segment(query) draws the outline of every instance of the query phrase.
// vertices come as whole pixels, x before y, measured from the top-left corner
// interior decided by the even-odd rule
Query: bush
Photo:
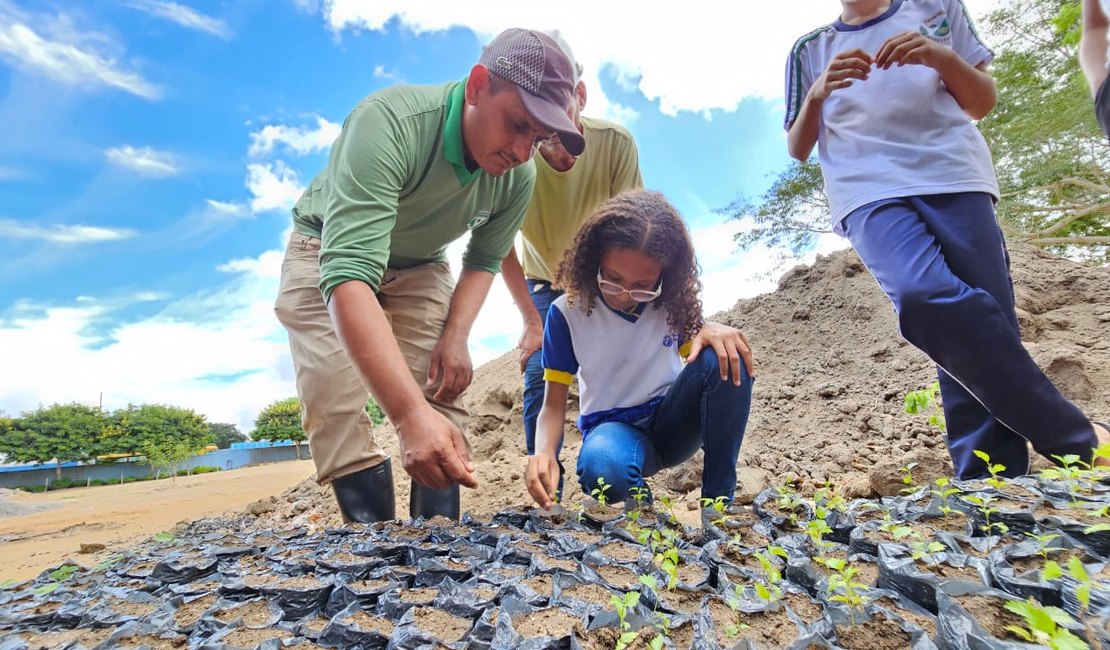
[[[202,474],[216,472],[220,471],[220,467],[210,466],[198,466],[192,469],[192,474]]]
[[[140,480],[139,477],[135,477],[131,476],[132,477],[126,477],[123,479],[123,483],[132,483],[137,481]]]
[[[39,493],[45,491],[45,485],[36,485],[34,486],[18,486],[16,489],[22,490],[31,493]]]

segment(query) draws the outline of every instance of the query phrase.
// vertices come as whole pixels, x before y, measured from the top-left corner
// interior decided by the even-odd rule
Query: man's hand
[[[525,475],[525,479],[528,490],[535,502],[543,509],[550,510],[555,504],[555,499],[560,477],[560,468],[556,457],[546,453],[538,452],[534,455],[528,457]]]
[[[741,382],[739,360],[742,359],[747,368],[749,377],[755,377],[754,365],[747,337],[742,331],[716,322],[706,322],[691,343],[691,350],[686,363],[694,362],[706,346],[713,348],[719,361],[721,380],[727,381],[730,371],[735,385],[739,386]]]
[[[428,373],[427,387],[432,387],[442,378],[442,382],[434,397],[437,401],[452,402],[469,386],[473,377],[473,368],[465,339],[457,339],[453,337],[444,336],[439,341],[433,351]]]
[[[442,489],[457,483],[470,488],[478,488],[478,483],[474,475],[474,469],[470,462],[467,446],[461,430],[440,413],[425,404],[409,413],[397,423],[400,453],[405,471],[416,481],[428,487]]]
[[[519,365],[521,373],[524,373],[528,360],[532,354],[540,350],[542,346],[544,332],[542,323],[537,320],[535,323],[527,323],[517,346],[520,351]]]
[[[880,47],[874,59],[874,64],[881,69],[888,69],[893,65],[901,66],[908,64],[925,65],[934,69],[938,69],[950,61],[955,54],[952,50],[917,31],[908,31],[889,39]]]
[[[824,102],[834,91],[852,86],[853,79],[864,81],[868,78],[873,61],[870,55],[862,49],[857,48],[837,54],[827,67],[812,85],[809,92],[809,99],[819,102]]]

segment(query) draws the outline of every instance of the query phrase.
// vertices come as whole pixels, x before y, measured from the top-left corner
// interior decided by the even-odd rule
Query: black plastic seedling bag
[[[938,643],[941,647],[953,650],[1025,650],[1043,647],[1018,641],[998,638],[989,633],[980,623],[961,606],[956,598],[965,595],[980,595],[1003,602],[1018,600],[1013,596],[1001,591],[985,587],[971,588],[960,585],[948,585],[937,591],[938,619]],[[1014,614],[1017,624],[1022,620]]]
[[[448,578],[439,583],[438,592],[433,604],[440,609],[457,616],[473,619],[479,618],[484,611],[495,606],[497,598],[497,590],[494,586],[473,579],[464,583],[460,583]]]
[[[317,585],[305,586],[291,586],[281,583],[263,586],[261,590],[263,594],[267,596],[283,610],[285,620],[296,620],[320,611],[326,603],[333,587],[332,583],[320,580]]]
[[[1000,547],[990,554],[989,561],[992,583],[1007,592],[1022,598],[1032,598],[1043,605],[1059,607],[1062,603],[1061,580],[1046,581],[1042,577],[1043,566],[1045,561],[1038,552],[1040,547],[1037,542],[1029,541]],[[1032,559],[1038,567],[1020,573],[1010,561]],[[1074,547],[1065,536],[1052,540],[1053,548],[1062,549]],[[1054,554],[1050,554],[1048,559],[1052,561]]]
[[[433,587],[438,585],[446,579],[450,579],[456,582],[462,582],[470,578],[474,573],[477,562],[449,555],[423,558],[417,563],[418,571],[414,580],[414,587]]]
[[[1021,536],[1024,532],[1033,532],[1037,525],[1035,513],[1041,501],[1037,500],[1026,501],[1012,498],[1000,497],[993,500],[988,506],[996,511],[990,513],[989,519],[980,507],[969,501],[963,496],[955,497],[970,514],[973,526],[973,535],[982,536],[998,534],[1002,532],[996,526],[987,531],[987,526],[996,523],[1004,524],[1007,528],[1005,535]]]
[[[375,608],[381,596],[391,591],[401,589],[400,583],[386,578],[375,580],[353,580],[336,584],[331,593],[324,609],[326,614],[333,614],[345,608],[353,602],[357,602],[364,609],[371,611]]]
[[[133,621],[139,621],[153,614],[160,606],[160,600],[145,592],[132,592],[125,595],[117,590],[104,589],[100,593],[103,597],[88,604],[80,623],[80,627],[105,627],[122,624]],[[119,606],[113,603],[120,600]]]
[[[609,606],[609,598],[614,592],[596,581],[592,581],[584,574],[580,572],[575,574],[565,573],[557,573],[552,576],[552,596],[550,601],[551,605],[558,605],[569,611],[574,615],[585,620],[589,619],[594,615]],[[599,594],[604,591],[603,602],[596,600],[586,600],[572,591],[577,585],[588,585],[597,588]]]
[[[447,648],[453,650],[465,650],[468,646],[467,638],[474,622],[456,617],[460,623],[465,622],[465,627],[451,638],[441,638],[431,631],[422,628],[419,623],[419,618],[426,613],[433,613],[437,610],[421,607],[412,607],[402,616],[390,640],[388,647],[392,650],[414,650],[428,648]],[[446,613],[439,613],[444,616],[454,616]]]
[[[387,563],[382,557],[361,556],[347,552],[325,554],[317,559],[316,563],[317,567],[316,574],[321,576],[326,575],[339,574],[354,580],[365,578],[375,569]]]
[[[948,584],[958,584],[970,589],[977,588],[986,588],[989,580],[989,569],[986,562],[965,555],[940,553],[933,556],[935,563],[946,564],[956,568],[971,567],[979,574],[979,582],[974,582],[942,577],[934,573],[921,569],[911,556],[899,553],[887,545],[882,545],[880,549],[879,566],[879,587],[893,590],[919,605],[934,615],[938,615],[937,590]]]
[[[285,641],[295,638],[290,631],[279,628],[269,628],[265,631],[255,630],[249,631],[253,637],[259,634],[269,634],[270,637],[257,644],[237,643],[232,639],[245,628],[235,625],[231,625],[220,630],[204,640],[188,646],[200,650],[280,650],[285,646]]]
[[[538,650],[544,648],[565,649],[570,647],[570,640],[574,624],[562,629],[551,630],[552,634],[540,637],[525,638],[518,632],[514,623],[529,615],[551,612],[575,618],[574,614],[557,607],[534,608],[520,601],[511,598],[503,601],[496,620],[492,636],[488,638],[491,650],[515,650],[527,648]],[[476,625],[472,637],[478,638]],[[584,627],[585,620],[576,621]]]
[[[753,502],[753,509],[760,518],[770,521],[775,528],[787,533],[787,527],[796,521],[796,528],[805,529],[805,523],[814,517],[813,508],[808,502],[799,499],[793,502],[789,509],[785,505],[779,503],[779,494],[776,488],[771,487],[764,490],[757,495]]]
[[[252,629],[265,629],[278,624],[283,616],[283,611],[275,603],[258,598],[247,601],[238,602],[227,600],[221,600],[208,610],[195,624],[193,630],[193,636],[200,637],[208,637],[229,626],[240,626]],[[255,607],[259,603],[265,603],[266,615],[264,619],[249,622],[245,621],[242,612],[248,606]]]
[[[1059,514],[1044,517],[1038,522],[1042,528],[1059,531],[1090,547],[1097,554],[1104,557],[1110,555],[1110,530],[1100,530],[1088,533],[1087,529],[1091,527],[1094,522],[1090,520],[1093,512],[1089,511],[1085,512],[1088,518],[1087,520],[1081,520],[1068,516],[1067,511],[1072,507],[1067,501],[1049,500],[1056,507]]]
[[[376,650],[386,648],[395,628],[394,624],[382,617],[371,614],[359,607],[358,603],[353,603],[335,615],[321,633],[317,643],[321,645],[339,648],[358,648],[366,650]]]
[[[219,596],[213,593],[187,596],[178,596],[164,602],[159,610],[149,617],[148,622],[156,628],[173,631],[185,635],[191,634],[207,611],[217,605]],[[192,610],[202,607],[191,619],[181,620],[178,615],[179,611],[188,605]]]
[[[937,650],[937,645],[924,630],[891,610],[872,604],[853,610],[839,604],[825,606],[827,624],[822,632],[834,647],[840,647],[841,637],[847,628],[864,625],[868,622],[878,617],[894,622],[909,638],[908,642],[904,647],[914,650]],[[884,641],[890,644],[890,638]]]
[[[437,588],[404,589],[404,588],[382,594],[377,603],[376,611],[386,618],[395,621],[399,620],[409,609],[419,606],[431,606],[434,602],[437,595]]]
[[[183,584],[198,580],[215,572],[219,561],[217,557],[173,557],[164,559],[155,566],[150,578],[164,584]]]

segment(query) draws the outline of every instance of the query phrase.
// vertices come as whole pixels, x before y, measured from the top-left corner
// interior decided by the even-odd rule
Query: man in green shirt
[[[535,160],[536,183],[522,227],[523,265],[512,248],[503,263],[503,277],[524,320],[524,333],[519,343],[521,371],[524,375],[523,414],[527,453],[533,455],[537,418],[543,401],[544,383],[540,350],[543,339],[543,327],[549,305],[563,293],[553,287],[553,281],[564,252],[570,247],[578,230],[602,202],[622,192],[643,187],[636,145],[630,133],[622,127],[607,121],[581,116],[586,103],[586,86],[580,79],[582,70],[565,41],[553,34],[565,54],[574,64],[575,100],[567,114],[586,141],[586,152],[579,156],[569,152],[560,135],[542,144]]]
[[[374,439],[366,409],[368,389],[397,428],[404,467],[412,478],[410,516],[459,515],[459,485],[477,487],[462,429],[468,414],[455,402],[473,376],[466,338],[522,220],[534,186],[535,168],[529,162],[538,143],[557,135],[579,154],[586,144],[565,112],[573,97],[572,65],[550,37],[530,30],[510,29],[495,37],[465,80],[438,86],[394,86],[370,95],[352,110],[331,150],[327,167],[314,179],[293,209],[294,227],[286,253],[275,311],[289,334],[304,427],[308,435],[319,482],[332,485],[344,521],[370,522],[395,518],[391,464]],[[457,286],[445,260],[446,245],[468,232],[470,236]]]

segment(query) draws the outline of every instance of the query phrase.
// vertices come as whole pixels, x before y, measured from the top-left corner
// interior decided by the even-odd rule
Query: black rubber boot
[[[391,465],[391,459],[387,459],[382,463],[373,467],[340,477],[332,481],[333,490],[344,522],[370,523],[395,519],[395,501]]]
[[[412,480],[410,496],[410,518],[415,519],[420,517],[429,518],[436,516],[443,516],[457,521],[460,517],[460,493],[458,483],[449,488],[439,489],[429,488]]]

